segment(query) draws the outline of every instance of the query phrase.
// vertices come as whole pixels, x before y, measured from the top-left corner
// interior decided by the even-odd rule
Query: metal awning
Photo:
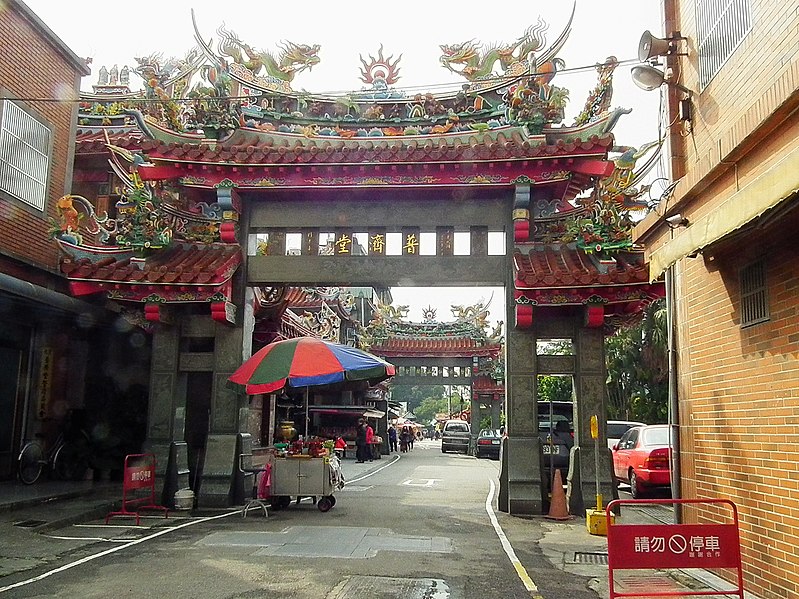
[[[360,417],[375,418],[382,418],[386,415],[384,411],[374,409],[363,406],[347,406],[325,405],[308,406],[308,412],[313,413],[350,416],[356,418]]]
[[[693,222],[687,227],[675,232],[675,237],[651,253],[649,263],[650,269],[649,276],[651,281],[657,280],[665,270],[678,261],[708,246],[740,228],[786,200],[792,199],[799,189],[799,146],[787,154],[778,162],[727,199],[711,212]]]

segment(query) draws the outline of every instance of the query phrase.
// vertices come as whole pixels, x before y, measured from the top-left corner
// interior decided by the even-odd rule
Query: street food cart
[[[271,486],[272,504],[275,509],[283,509],[290,505],[292,497],[297,497],[297,502],[304,497],[313,497],[320,512],[328,512],[336,504],[335,492],[345,486],[338,458],[334,455],[330,456],[315,457],[307,454],[297,454],[284,457],[276,457],[272,465],[271,478]]]

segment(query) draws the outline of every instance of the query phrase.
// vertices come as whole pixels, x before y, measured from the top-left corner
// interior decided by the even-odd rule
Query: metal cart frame
[[[343,488],[343,478],[341,474],[339,459],[335,456],[317,457],[304,456],[276,458],[272,466],[271,494],[273,509],[283,509],[290,505],[292,496],[297,497],[297,502],[304,497],[312,497],[320,512],[327,512],[335,505],[336,499],[334,494],[338,489]]]

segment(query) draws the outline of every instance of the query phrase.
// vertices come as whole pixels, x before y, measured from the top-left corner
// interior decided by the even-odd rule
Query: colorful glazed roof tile
[[[167,302],[180,301],[207,301],[222,290],[226,290],[232,276],[241,261],[241,250],[237,244],[202,244],[174,243],[169,248],[153,253],[145,259],[138,260],[129,253],[121,253],[117,255],[98,255],[93,258],[84,251],[82,256],[70,256],[61,261],[61,269],[71,282],[74,294],[86,294],[106,291],[112,298],[133,301],[145,301],[154,294]]]
[[[535,289],[635,284],[648,283],[648,269],[643,260],[643,252],[616,252],[612,257],[603,259],[567,244],[533,244],[516,247],[513,258],[516,289]]]
[[[376,354],[387,358],[396,357],[465,357],[494,355],[501,347],[496,344],[488,345],[477,340],[464,337],[434,338],[421,335],[417,337],[391,337],[380,343],[371,346],[370,351]]]
[[[482,302],[472,306],[453,306],[452,310],[457,319],[453,322],[438,322],[435,318],[435,310],[429,307],[425,311],[425,322],[419,323],[405,321],[408,310],[408,306],[380,306],[375,317],[365,331],[364,337],[368,342],[369,351],[385,357],[446,357],[497,356],[501,351],[501,324],[489,333],[486,318],[488,313]]]

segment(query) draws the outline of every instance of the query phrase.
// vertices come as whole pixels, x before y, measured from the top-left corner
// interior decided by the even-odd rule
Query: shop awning
[[[650,254],[649,269],[650,282],[658,279],[664,271],[678,261],[700,250],[730,234],[784,201],[794,196],[799,189],[799,147],[792,150],[773,166],[731,196],[710,213],[694,221],[687,227],[675,232],[675,237]]]
[[[360,406],[345,406],[323,405],[317,405],[308,407],[309,413],[314,413],[349,416],[356,418],[362,417],[373,418],[384,418],[385,412],[371,408]]]

